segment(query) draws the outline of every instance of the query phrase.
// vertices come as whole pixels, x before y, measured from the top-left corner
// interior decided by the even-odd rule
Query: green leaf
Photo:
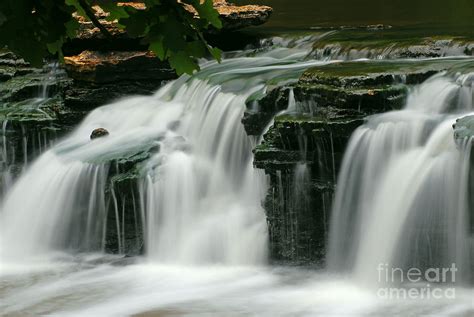
[[[76,10],[78,14],[87,19],[87,15],[82,7],[77,0],[65,0],[66,5],[68,5],[72,7]]]
[[[7,17],[1,12],[0,13],[0,26],[6,22],[7,21]]]
[[[148,20],[146,14],[143,12],[138,11],[134,10],[137,12],[130,14],[128,18],[120,20],[121,24],[123,24],[128,34],[133,37],[140,37],[146,34],[148,29]]]
[[[65,23],[66,30],[66,34],[68,38],[74,38],[78,29],[79,29],[80,24],[74,19],[72,19]]]
[[[210,46],[209,51],[215,60],[216,59],[220,64],[222,56],[222,51],[220,49],[211,47]]]
[[[206,54],[207,48],[206,44],[204,42],[200,41],[198,41],[188,42],[186,52],[190,55],[196,57],[202,57]]]
[[[62,50],[61,49],[63,42],[62,40],[58,40],[58,41],[51,43],[46,44],[48,50],[51,54],[55,54]]]
[[[192,71],[199,69],[199,67],[195,59],[192,58],[185,53],[181,51],[179,52],[174,53],[170,56],[169,61],[170,65],[175,69],[179,76],[180,75],[186,73],[191,74],[194,72]]]
[[[75,12],[88,20],[85,10],[91,9],[92,5],[99,4],[105,11],[110,13],[107,19],[117,21],[119,27],[123,26],[130,38],[138,38],[162,60],[168,60],[170,64],[179,74],[186,73],[190,74],[200,68],[196,60],[209,54],[219,61],[222,54],[219,49],[210,47],[201,33],[211,25],[217,28],[221,27],[218,13],[213,7],[213,0],[144,0],[146,10],[138,10],[129,6],[118,6],[118,1],[108,0],[0,0],[0,47],[6,46],[11,50],[35,66],[41,67],[45,57],[52,54],[62,59],[62,48],[67,39],[75,37],[80,25],[72,15]],[[194,7],[199,16],[197,20],[182,4],[188,4]]]
[[[204,0],[201,4],[201,0],[194,0],[193,5],[198,13],[200,18],[209,21],[210,24],[215,27],[219,29],[222,28],[222,23],[219,17],[219,15],[217,11],[213,6],[213,0]]]
[[[158,39],[150,43],[149,48],[150,51],[154,52],[157,56],[159,58],[162,60],[165,60],[166,55],[166,51],[163,45],[163,43],[161,39]]]
[[[102,1],[98,1],[99,6],[105,11],[109,13],[110,14],[107,18],[108,21],[112,21],[116,20],[125,19],[129,17],[129,13],[126,10],[124,6],[119,6],[118,7],[117,2],[110,0],[100,0]]]

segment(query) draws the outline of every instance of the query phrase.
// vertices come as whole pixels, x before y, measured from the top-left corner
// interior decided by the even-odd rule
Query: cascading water
[[[373,116],[353,134],[342,165],[334,206],[330,242],[330,264],[332,268],[352,271],[359,280],[369,283],[376,283],[378,279],[377,268],[382,267],[410,269],[449,268],[454,263],[458,270],[458,281],[467,281],[470,270],[470,251],[472,247],[468,232],[468,207],[467,203],[470,145],[469,141],[461,150],[454,142],[452,126],[456,118],[473,111],[473,74],[459,76],[439,75],[429,80],[412,91],[403,110]]]
[[[116,203],[115,191],[112,191],[112,202],[105,200],[110,159],[151,145],[159,148],[159,152],[143,163],[140,172],[143,176],[139,186],[142,220],[146,225],[146,253],[151,261],[194,264],[207,263],[250,264],[264,263],[266,256],[266,221],[260,204],[265,191],[265,177],[252,166],[252,149],[255,142],[246,135],[241,122],[247,98],[262,93],[268,80],[295,80],[304,69],[320,62],[298,62],[306,50],[294,50],[284,63],[268,54],[259,58],[233,58],[220,65],[213,63],[191,78],[183,77],[158,91],[154,96],[129,98],[93,111],[73,134],[47,152],[22,176],[6,198],[2,208],[2,257],[9,258],[13,256],[17,258],[66,250],[86,252],[103,250],[108,222],[107,206]],[[119,212],[115,209],[119,251],[123,250],[123,233]],[[91,131],[103,126],[111,133],[107,137],[93,140],[89,138]]]
[[[470,313],[473,289],[458,289],[456,300],[427,301],[421,308],[417,301],[382,302],[371,288],[364,287],[355,280],[323,272],[265,266],[267,233],[261,202],[266,190],[265,175],[252,167],[252,149],[257,141],[245,134],[241,121],[246,104],[265,94],[268,86],[295,82],[303,70],[322,61],[304,61],[311,47],[295,40],[292,48],[283,47],[289,43],[277,42],[281,45],[250,58],[239,52],[221,64],[209,63],[192,77],[184,76],[162,88],[154,96],[126,98],[95,110],[69,135],[30,165],[5,198],[0,217],[0,277],[1,311],[6,314],[53,314],[79,316],[150,315],[323,315],[384,315]],[[467,237],[461,229],[464,206],[465,158],[452,141],[451,124],[455,118],[470,111],[473,98],[467,75],[454,81],[447,74],[431,80],[413,91],[405,110],[374,117],[354,134],[340,177],[332,234],[332,265],[354,270],[359,280],[370,281],[377,272],[368,271],[373,260],[424,266],[436,257],[442,265],[455,257],[460,266],[465,259]],[[121,193],[110,178],[119,168],[118,159],[138,154],[150,154],[138,164],[136,189],[137,195],[130,198],[139,205],[134,225],[144,228],[146,258],[103,254],[111,226],[115,234],[119,253],[126,252],[126,228]],[[307,139],[300,142],[301,160],[291,177],[276,173],[281,192],[283,176],[292,181],[293,200],[289,202],[294,210],[307,209],[310,167],[305,164]],[[443,227],[456,235],[439,235],[440,230],[424,231],[414,230],[427,222],[430,228]],[[106,128],[110,133],[107,137],[90,140],[90,133],[97,128]],[[320,157],[318,169],[329,165],[335,170],[335,158]],[[413,236],[417,243],[398,243],[402,235]],[[298,107],[290,89],[289,113]],[[426,249],[426,235],[440,242]],[[298,238],[298,230],[290,230],[287,237]],[[452,105],[455,99],[459,101],[457,110],[443,105]],[[445,214],[449,207],[459,216]],[[431,250],[427,256],[418,250]],[[333,149],[333,144],[319,146]]]
[[[18,101],[12,101],[7,98],[6,102],[0,97],[0,101],[2,105],[1,118],[1,135],[0,144],[1,148],[0,155],[0,189],[1,198],[10,189],[19,173],[25,170],[30,161],[45,151],[53,144],[57,136],[54,129],[48,129],[49,114],[44,111],[42,107],[55,102],[55,97],[56,91],[52,92],[50,88],[66,77],[64,70],[59,69],[55,62],[44,67],[44,70],[33,70],[30,76],[38,81],[30,81],[30,85],[38,85],[37,90],[29,99]]]

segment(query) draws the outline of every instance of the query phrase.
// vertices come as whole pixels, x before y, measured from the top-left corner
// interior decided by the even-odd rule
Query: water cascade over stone
[[[7,187],[0,209],[0,310],[7,315],[111,316],[130,315],[304,316],[471,315],[474,290],[471,285],[456,285],[456,298],[382,300],[377,293],[378,266],[422,269],[446,268],[455,263],[458,270],[456,281],[467,282],[472,271],[472,232],[468,233],[469,186],[473,173],[469,171],[470,139],[454,142],[452,124],[458,118],[472,113],[474,75],[442,73],[409,90],[405,109],[378,115],[373,113],[400,108],[408,87],[442,71],[444,59],[396,61],[386,70],[388,64],[369,61],[340,62],[325,54],[325,61],[314,60],[314,37],[297,38],[275,38],[256,50],[228,53],[222,63],[203,62],[201,71],[169,83],[151,96],[131,96],[95,109],[69,134],[53,145],[45,143],[37,160],[20,160],[23,170],[20,177]],[[271,260],[314,265],[309,269],[292,266],[265,265],[274,247],[282,257]],[[431,62],[440,66],[420,73],[406,71],[414,66],[423,68]],[[329,265],[333,272],[324,269],[327,234],[330,246]],[[354,77],[345,75],[345,67],[365,70]],[[463,72],[470,59],[451,61]],[[340,170],[339,166],[347,141],[354,131]],[[337,176],[337,195],[330,215],[332,197]],[[337,80],[317,76],[332,73]],[[452,285],[438,284],[442,291]]]
[[[134,212],[144,229],[146,253],[150,261],[193,264],[214,263],[237,264],[259,264],[265,262],[267,237],[265,216],[260,205],[266,189],[264,173],[254,169],[252,150],[256,141],[246,134],[241,121],[247,100],[265,93],[267,80],[273,83],[295,81],[304,69],[321,62],[299,62],[308,50],[295,48],[286,56],[284,64],[274,51],[257,58],[237,58],[226,60],[221,64],[211,63],[193,77],[184,76],[161,89],[153,96],[127,98],[94,110],[73,133],[44,154],[26,171],[7,195],[2,206],[1,223],[2,259],[17,260],[36,255],[42,256],[57,252],[103,252],[110,227],[116,232],[118,251],[123,252],[126,246],[125,211],[118,206],[119,194],[110,178],[110,172],[124,159],[146,152],[149,156],[136,167],[138,196],[132,198],[140,208]],[[91,132],[99,128],[105,128],[110,134],[90,140]]]
[[[449,268],[454,263],[458,270],[457,281],[468,281],[472,262],[470,253],[473,247],[468,232],[468,186],[470,147],[470,139],[460,145],[454,142],[452,126],[456,119],[473,111],[473,75],[458,75],[442,74],[434,77],[414,89],[410,94],[404,109],[370,117],[365,124],[356,130],[352,136],[342,164],[333,211],[331,229],[329,262],[333,269],[350,271],[363,283],[377,283],[378,277],[377,267],[400,268],[406,271],[410,268],[416,268],[423,271],[432,268]]]

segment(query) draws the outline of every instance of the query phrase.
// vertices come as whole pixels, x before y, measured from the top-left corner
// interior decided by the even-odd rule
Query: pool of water
[[[356,0],[333,0],[329,1],[307,0],[233,0],[238,4],[260,4],[272,6],[274,10],[272,18],[264,27],[268,29],[306,29],[314,27],[355,26],[361,26],[377,24],[382,24],[394,26],[415,27],[421,27],[432,30],[436,28],[438,33],[474,33],[474,0],[468,0]]]
[[[456,287],[454,297],[441,295],[445,292],[440,290],[441,298],[384,298],[377,287],[365,287],[344,276],[335,276],[323,271],[316,271],[293,268],[248,266],[210,266],[192,267],[173,265],[159,265],[147,263],[144,259],[135,259],[132,265],[117,257],[88,254],[75,256],[61,255],[54,261],[40,261],[27,264],[3,263],[0,272],[0,310],[7,315],[41,315],[46,314],[66,316],[115,316],[120,315],[149,316],[245,316],[249,315],[268,316],[371,316],[394,315],[467,316],[474,311],[472,304],[473,289]]]

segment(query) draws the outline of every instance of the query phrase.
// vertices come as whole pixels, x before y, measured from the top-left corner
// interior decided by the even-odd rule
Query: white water
[[[210,263],[243,264],[264,264],[266,259],[266,223],[261,204],[266,188],[263,172],[252,169],[252,151],[255,141],[246,135],[241,123],[246,101],[251,95],[264,93],[269,79],[272,83],[294,81],[304,69],[321,62],[299,62],[308,49],[288,49],[285,60],[280,59],[281,52],[264,53],[258,58],[232,58],[221,64],[211,63],[191,78],[185,76],[159,90],[154,96],[128,98],[94,110],[73,133],[38,159],[8,193],[2,205],[1,220],[1,256],[7,261],[25,261],[25,257],[46,257],[57,252],[95,252],[104,250],[107,227],[116,226],[119,252],[125,247],[123,224],[120,219],[115,190],[112,191],[112,201],[106,197],[109,160],[153,146],[159,146],[159,152],[142,164],[139,188],[141,207],[141,221],[145,224],[145,250],[149,261],[195,264]],[[99,127],[105,128],[111,133],[107,137],[90,141],[90,132]],[[116,224],[107,223],[111,204],[115,205]]]
[[[473,111],[472,74],[456,77],[439,75],[416,88],[410,95],[404,110],[374,116],[364,125],[356,130],[351,139],[342,166],[333,211],[331,245],[329,260],[333,268],[351,270],[356,278],[365,283],[381,283],[376,270],[380,264],[386,264],[391,268],[417,268],[424,270],[431,268],[448,268],[454,262],[458,269],[457,282],[466,283],[469,279],[472,243],[468,230],[468,207],[467,203],[470,143],[460,149],[454,142],[452,126],[456,119]]]
[[[41,84],[36,94],[33,98],[28,99],[17,102],[10,102],[2,103],[4,120],[1,121],[0,156],[0,195],[1,199],[12,186],[16,175],[15,169],[21,169],[23,172],[27,167],[31,158],[39,155],[48,149],[56,140],[56,134],[54,129],[49,130],[39,125],[33,128],[27,123],[15,121],[15,119],[29,113],[39,115],[43,117],[49,117],[41,108],[41,107],[51,102],[50,87],[65,77],[65,70],[60,70],[57,64],[48,64],[44,69],[42,73],[38,75]],[[22,140],[20,141],[14,141],[10,140],[11,135]],[[20,147],[21,157],[17,155],[18,149],[14,147]]]
[[[265,180],[262,174],[252,168],[252,149],[254,141],[246,136],[240,123],[245,100],[254,93],[263,93],[269,80],[294,80],[302,69],[319,62],[298,62],[307,51],[280,49],[256,58],[237,58],[225,61],[222,65],[210,64],[192,78],[184,77],[158,91],[154,96],[128,98],[95,110],[73,133],[37,160],[14,186],[3,204],[1,218],[0,310],[9,315],[43,314],[94,316],[110,316],[146,313],[161,315],[221,315],[232,316],[253,314],[270,316],[287,315],[429,315],[465,314],[472,310],[473,289],[458,287],[456,299],[388,301],[378,298],[374,289],[366,287],[351,279],[321,272],[265,267],[266,223],[260,204],[265,190]],[[105,229],[107,225],[105,193],[106,174],[110,166],[105,162],[118,154],[131,152],[151,144],[160,146],[160,151],[143,165],[144,176],[139,185],[142,217],[146,219],[146,257],[129,260],[100,253],[104,246]],[[97,127],[105,127],[111,132],[107,138],[89,141],[90,132]],[[295,172],[295,182],[307,181],[307,166],[300,164]],[[123,236],[118,236],[120,250],[124,246]],[[116,223],[119,233],[122,224]]]

